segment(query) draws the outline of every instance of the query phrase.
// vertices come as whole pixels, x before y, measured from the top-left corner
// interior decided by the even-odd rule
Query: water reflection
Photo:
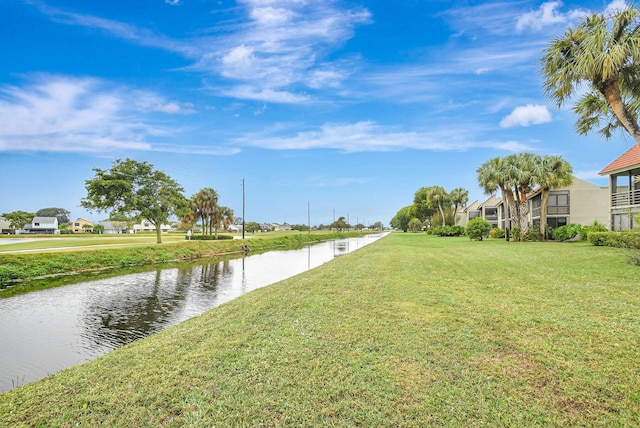
[[[176,268],[166,268],[102,279],[34,292],[0,300],[0,392],[5,392],[15,386],[36,380],[67,367],[92,359],[109,351],[188,319],[250,291],[295,275],[376,240],[383,235],[321,243],[298,250],[273,251],[241,258],[203,263],[185,263]]]

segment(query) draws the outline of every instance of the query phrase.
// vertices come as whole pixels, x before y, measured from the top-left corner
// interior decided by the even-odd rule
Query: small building
[[[33,234],[59,234],[60,232],[58,228],[58,221],[56,217],[34,217],[31,223],[26,225],[23,227],[24,233]]]
[[[127,229],[127,225],[123,222],[118,222],[102,221],[97,223],[103,227],[103,232],[101,233],[108,234],[126,234],[128,233]]]
[[[0,233],[5,234],[9,234],[13,233],[13,231],[10,226],[11,222],[5,218],[4,217],[0,217]]]
[[[609,175],[609,210],[611,230],[616,231],[621,231],[633,229],[640,226],[638,217],[640,214],[640,147],[635,143],[632,147],[600,171],[599,175]]]
[[[95,223],[85,219],[79,218],[68,225],[68,230],[74,233],[92,233],[94,229]]]
[[[144,219],[139,223],[133,225],[133,233],[144,232],[155,232],[156,230],[155,225],[151,224],[148,220]],[[161,230],[164,234],[173,228],[169,225],[162,224],[160,227]]]

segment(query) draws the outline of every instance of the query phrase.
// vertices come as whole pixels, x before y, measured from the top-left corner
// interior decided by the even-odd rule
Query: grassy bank
[[[117,268],[195,259],[242,253],[243,244],[248,244],[252,251],[262,251],[274,248],[291,248],[307,243],[344,237],[363,235],[355,232],[343,233],[326,232],[317,234],[297,233],[283,233],[265,234],[245,240],[193,241],[176,238],[162,244],[157,244],[139,241],[150,238],[138,237],[106,238],[99,236],[93,238],[87,237],[75,239],[48,239],[44,241],[22,243],[13,245],[28,245],[31,250],[37,252],[0,254],[0,285],[12,284],[10,288],[0,289],[0,298],[28,291],[34,286],[41,288],[40,284],[23,284],[19,282],[37,278],[76,273],[80,273],[110,268]],[[105,247],[105,238],[110,243],[116,243],[124,246],[112,247]],[[55,248],[57,251],[41,251],[46,248]],[[82,248],[78,248],[78,242],[82,242]],[[38,246],[43,247],[38,253]]]
[[[636,426],[640,416],[640,303],[639,268],[628,264],[628,251],[591,246],[583,243],[507,243],[496,240],[477,242],[462,238],[440,238],[397,233],[296,277],[255,291],[157,335],[133,343],[96,360],[0,395],[0,421],[8,426],[305,426]]]

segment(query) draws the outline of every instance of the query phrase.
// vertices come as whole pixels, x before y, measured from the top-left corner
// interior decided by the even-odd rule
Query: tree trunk
[[[442,226],[446,226],[446,221],[442,205],[440,201],[438,201],[438,207],[442,217]]]
[[[546,232],[547,220],[547,206],[548,202],[549,190],[543,188],[541,193],[540,220],[540,233],[542,242],[547,240]]]
[[[158,223],[160,224],[155,224],[156,230],[156,234],[157,242],[158,244],[162,243],[161,234],[162,233],[161,228],[161,222]]]
[[[622,99],[619,85],[617,79],[610,79],[604,83],[604,89],[602,92],[617,118],[628,132],[634,139],[640,148],[640,128],[637,122],[627,109]]]

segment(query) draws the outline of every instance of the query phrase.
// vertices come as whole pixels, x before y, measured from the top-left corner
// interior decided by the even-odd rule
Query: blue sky
[[[412,203],[414,193],[422,186],[464,187],[470,191],[470,201],[486,199],[476,183],[476,169],[489,158],[522,151],[561,155],[571,163],[577,176],[603,186],[608,182],[596,173],[634,144],[622,132],[607,142],[596,135],[579,137],[574,130],[575,117],[568,105],[558,110],[545,96],[541,85],[540,58],[549,41],[587,13],[624,6],[622,1],[559,1],[321,0],[139,0],[135,1],[5,0],[0,1],[0,142],[0,213],[57,206],[71,211],[72,218],[105,219],[106,213],[88,213],[79,206],[94,167],[108,169],[116,157],[147,161],[179,182],[189,197],[203,187],[213,187],[220,194],[220,202],[242,216],[242,178],[245,182],[247,221],[306,224],[309,212],[312,225],[332,223],[334,217],[346,216],[352,224],[388,223],[399,209]]]

